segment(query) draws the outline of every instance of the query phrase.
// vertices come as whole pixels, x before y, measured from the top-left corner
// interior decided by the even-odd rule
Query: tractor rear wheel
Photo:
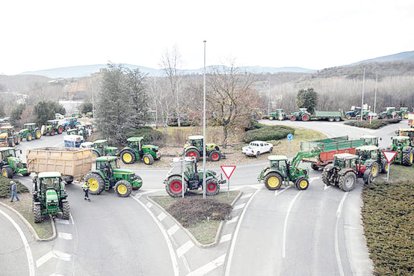
[[[295,115],[291,115],[290,118],[291,121],[296,121],[296,116]]]
[[[118,195],[118,196],[123,197],[127,197],[131,194],[132,190],[132,186],[128,181],[124,180],[121,180],[117,182],[115,186],[115,190]]]
[[[283,180],[281,176],[277,173],[270,173],[265,177],[264,182],[265,185],[268,190],[279,190],[282,184]]]
[[[185,156],[189,157],[193,157],[197,160],[195,161],[199,161],[200,157],[200,153],[195,149],[190,149],[185,152]]]
[[[35,133],[35,139],[40,139],[41,137],[41,131],[40,130],[36,130]]]
[[[34,203],[33,206],[34,221],[35,223],[39,223],[42,222],[43,218],[41,212],[41,207],[40,203]]]
[[[373,175],[371,170],[367,169],[364,173],[363,176],[364,184],[366,185],[370,185],[373,181],[375,177],[373,176],[375,175]]]
[[[356,180],[356,174],[353,172],[347,172],[347,173],[339,178],[339,182],[338,184],[339,188],[346,192],[348,192],[354,189],[355,188]]]
[[[167,193],[172,197],[180,197],[182,194],[183,185],[182,184],[182,178],[179,176],[172,176],[167,180],[166,189]]]
[[[370,167],[370,169],[371,173],[374,178],[378,176],[380,172],[380,167],[378,163],[377,162],[373,162]]]
[[[209,196],[213,196],[218,194],[220,190],[220,186],[219,185],[215,179],[208,179],[206,183],[206,195]]]
[[[310,116],[307,114],[303,114],[301,119],[303,120],[301,121],[309,121],[310,120]]]
[[[9,167],[4,167],[3,169],[2,167],[1,173],[2,171],[2,176],[6,178],[12,179],[13,177],[13,172],[11,168]]]
[[[122,160],[124,164],[133,164],[135,161],[135,154],[130,150],[123,150],[120,155]]]
[[[69,220],[70,218],[70,206],[68,201],[63,201],[62,204],[62,219]]]
[[[31,141],[33,138],[31,133],[28,133],[26,137],[27,142],[28,141]]]
[[[212,151],[211,151],[209,155],[209,159],[214,162],[219,161],[221,159],[221,155],[220,152],[216,151],[218,150],[214,150]]]
[[[148,165],[152,165],[154,163],[154,159],[152,155],[150,154],[146,154],[144,155],[142,161],[143,159],[144,164]]]
[[[402,164],[406,166],[411,166],[413,165],[413,161],[414,157],[413,156],[413,152],[409,151],[411,152],[407,152],[403,153]]]
[[[89,192],[94,195],[99,195],[105,188],[105,184],[104,180],[99,174],[95,173],[88,173],[85,177],[85,181],[89,186]]]
[[[309,182],[306,178],[302,177],[298,179],[297,179],[295,183],[296,188],[299,190],[306,190],[309,186]]]

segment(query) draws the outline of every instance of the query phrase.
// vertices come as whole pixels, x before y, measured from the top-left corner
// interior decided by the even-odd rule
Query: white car
[[[268,152],[272,152],[273,148],[273,144],[261,141],[251,141],[249,145],[242,148],[242,153],[246,154],[248,156],[253,156],[257,157],[261,154]]]

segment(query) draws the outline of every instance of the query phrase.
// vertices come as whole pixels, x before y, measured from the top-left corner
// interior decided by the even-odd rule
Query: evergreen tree
[[[307,108],[307,111],[313,114],[317,105],[318,96],[317,92],[315,92],[313,88],[309,88],[305,89],[302,89],[298,92],[296,102],[298,107],[301,108]]]

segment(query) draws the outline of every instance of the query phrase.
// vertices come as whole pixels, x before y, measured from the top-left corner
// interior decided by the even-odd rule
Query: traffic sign
[[[392,151],[383,151],[383,153],[388,163],[391,163],[395,157],[397,153],[398,152]]]
[[[234,165],[221,165],[221,169],[228,180],[230,179],[236,168],[236,166]]]
[[[292,141],[294,137],[293,134],[289,133],[287,136],[287,140],[290,141]]]

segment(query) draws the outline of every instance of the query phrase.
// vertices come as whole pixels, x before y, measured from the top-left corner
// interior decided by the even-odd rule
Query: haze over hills
[[[378,68],[387,73],[393,72],[396,74],[405,74],[404,72],[414,69],[411,65],[414,61],[414,51],[408,51],[395,54],[373,58],[346,65],[328,68],[317,71],[312,69],[297,67],[275,67],[249,66],[241,67],[240,70],[247,72],[260,74],[261,73],[279,73],[283,72],[294,73],[305,73],[321,75],[323,77],[335,75],[344,75],[348,76],[353,69],[357,69],[368,64],[372,67]],[[50,78],[78,78],[88,76],[100,71],[101,69],[106,68],[106,64],[97,64],[93,65],[86,65],[56,68],[41,70],[24,72],[20,75],[38,75]],[[124,64],[124,66],[133,69],[139,68],[141,71],[149,76],[161,76],[165,75],[163,70],[130,64]],[[180,74],[202,74],[203,68],[197,69],[187,69],[179,70]],[[401,70],[393,71],[395,67],[401,66],[401,63],[404,68],[402,73]],[[214,66],[210,66],[206,69],[210,69]],[[409,63],[408,65],[404,63]]]

